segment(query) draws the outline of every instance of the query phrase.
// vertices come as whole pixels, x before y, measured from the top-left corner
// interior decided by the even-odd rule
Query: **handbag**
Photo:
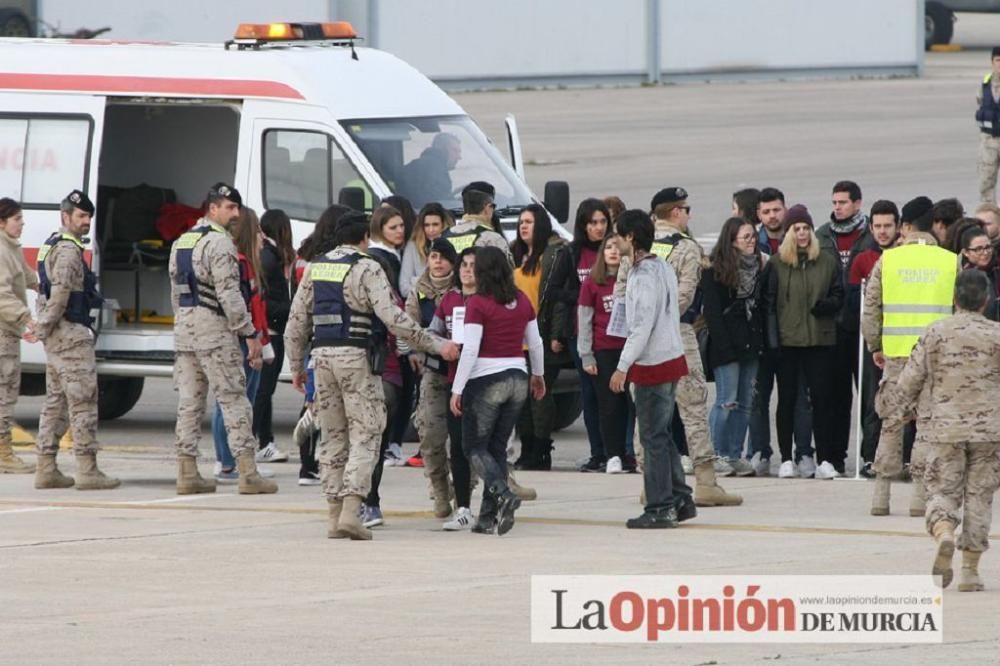
[[[706,382],[714,382],[714,375],[710,361],[710,333],[707,325],[705,325],[696,330],[696,337]]]

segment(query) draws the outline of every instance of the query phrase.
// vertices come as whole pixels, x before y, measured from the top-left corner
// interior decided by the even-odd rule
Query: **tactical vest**
[[[458,255],[465,250],[475,245],[481,235],[487,231],[493,230],[482,225],[478,225],[471,230],[459,233],[454,233],[451,228],[446,230],[442,233],[441,237],[449,242],[453,247]]]
[[[176,273],[174,281],[179,295],[179,306],[183,308],[203,307],[220,316],[225,316],[225,312],[219,303],[217,294],[214,285],[198,280],[195,271],[193,263],[193,252],[195,248],[208,234],[213,232],[224,233],[221,227],[212,224],[196,227],[185,233],[175,241],[175,251]]]
[[[433,319],[437,306],[434,298],[419,292],[417,293],[420,312],[420,324],[423,329],[429,327]],[[430,369],[439,374],[444,375],[448,375],[448,368],[447,364],[443,358],[437,355],[427,353],[425,356],[425,366]]]
[[[51,296],[51,281],[48,275],[45,260],[53,248],[61,242],[72,243],[79,251],[79,255],[84,274],[83,290],[79,291],[71,291],[63,317],[68,321],[90,327],[95,320],[90,314],[91,310],[100,308],[103,303],[103,298],[97,289],[97,278],[84,259],[84,246],[78,239],[69,234],[55,233],[44,242],[37,255],[37,268],[40,290],[48,300]]]
[[[678,243],[682,240],[688,240],[692,242],[697,242],[688,235],[684,233],[679,232],[653,241],[650,253],[667,260]],[[681,323],[693,324],[697,318],[701,313],[703,297],[701,289],[699,285],[696,289],[692,303],[686,312],[682,313],[680,319]]]
[[[386,335],[385,325],[373,314],[354,311],[345,301],[344,284],[350,271],[361,259],[370,257],[360,252],[356,252],[333,260],[324,256],[313,260],[308,270],[313,284],[314,296],[312,313],[313,319],[313,348],[347,346],[364,348],[384,342]]]
[[[983,81],[980,105],[976,112],[975,117],[981,131],[994,137],[1000,136],[1000,104],[993,96],[991,82],[992,74],[987,74]]]
[[[882,350],[885,357],[904,358],[908,356],[928,325],[952,314],[953,292],[958,269],[958,258],[954,253],[933,245],[919,244],[909,244],[883,252],[881,273],[883,313]]]

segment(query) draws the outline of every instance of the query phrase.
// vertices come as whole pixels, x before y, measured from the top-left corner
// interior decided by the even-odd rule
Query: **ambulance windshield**
[[[418,211],[426,203],[438,202],[449,208],[462,208],[461,191],[469,182],[485,180],[496,188],[496,202],[499,209],[522,207],[533,201],[530,192],[514,171],[500,156],[477,125],[467,116],[388,119],[343,121],[343,125],[392,190],[408,199]]]

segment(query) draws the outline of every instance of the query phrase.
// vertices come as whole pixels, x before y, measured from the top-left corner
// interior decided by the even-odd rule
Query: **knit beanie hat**
[[[815,227],[813,220],[806,206],[801,204],[797,204],[787,209],[783,223],[786,231],[797,223],[805,223],[814,229]]]

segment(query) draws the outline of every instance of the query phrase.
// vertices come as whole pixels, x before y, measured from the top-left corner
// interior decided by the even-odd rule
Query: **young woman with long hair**
[[[559,298],[552,277],[560,255],[568,252],[567,243],[553,232],[551,219],[543,207],[533,203],[520,212],[517,238],[511,247],[515,265],[513,280],[518,289],[525,294],[537,315],[539,333],[544,345],[544,368],[538,368],[544,374],[547,391],[538,399],[528,400],[517,426],[521,441],[521,456],[515,464],[515,468],[530,470],[551,470],[552,433],[555,425],[555,405],[550,392],[561,367],[567,366],[573,361],[566,346],[573,334],[572,310],[563,299]]]
[[[752,476],[755,470],[742,454],[751,415],[753,386],[764,345],[762,288],[761,273],[764,264],[753,225],[742,217],[731,217],[725,222],[710,258],[711,266],[702,272],[703,313],[709,336],[708,363],[715,377],[716,397],[709,414],[709,425],[717,454],[726,460],[738,476]]]
[[[407,242],[402,255],[402,261],[400,277],[400,293],[404,298],[408,298],[410,293],[418,279],[423,275],[427,265],[427,259],[430,243],[441,235],[445,230],[453,225],[454,221],[451,213],[440,204],[435,202],[427,204],[420,210],[412,234]]]
[[[242,207],[239,217],[230,230],[237,249],[240,274],[240,288],[255,328],[259,335],[262,346],[270,350],[266,304],[260,290],[261,261],[260,256],[264,241],[258,218],[254,210],[248,207]],[[216,402],[212,423],[213,436],[217,459],[214,478],[221,483],[238,481],[239,475],[228,444],[228,436],[220,405]],[[247,395],[250,405],[254,404],[260,379],[263,362],[253,362],[248,359],[248,350],[245,342],[241,340],[240,345],[243,353]],[[261,476],[268,477],[274,474],[259,468]],[[273,350],[267,353],[272,364],[275,360]]]
[[[463,334],[463,347],[452,389],[451,411],[462,418],[463,448],[472,467],[485,484],[483,498],[476,524],[472,529],[476,532],[506,534],[514,525],[514,513],[521,503],[507,484],[507,443],[530,391],[537,402],[545,395],[543,349],[531,303],[526,295],[515,287],[510,266],[504,253],[497,248],[485,247],[476,249],[475,271],[477,293],[470,297],[466,306]],[[529,350],[531,381],[523,351],[525,345]]]
[[[633,462],[627,460],[625,444],[629,421],[629,401],[627,392],[615,393],[610,390],[610,379],[617,367],[626,339],[607,334],[607,330],[611,315],[618,269],[620,264],[620,249],[617,236],[606,236],[600,246],[596,262],[583,282],[578,299],[578,321],[579,325],[578,350],[584,374],[582,385],[589,384],[595,393],[596,407],[593,417],[599,424],[602,446],[601,457],[605,462],[605,471],[610,474],[635,470]]]
[[[836,341],[836,318],[844,299],[840,262],[830,253],[822,251],[806,206],[797,205],[788,209],[785,219],[786,231],[777,256],[768,262],[765,276],[767,311],[766,340],[770,350],[780,350],[780,362],[777,374],[778,400],[776,423],[782,462],[778,477],[790,479],[798,475],[792,453],[795,408],[798,399],[800,375],[805,374],[813,410],[813,431],[819,465],[815,472],[816,478],[834,478],[839,475],[834,465],[835,447],[832,432],[829,380],[835,360],[833,352]]]
[[[260,253],[261,275],[267,314],[268,332],[274,353],[274,362],[265,364],[262,369],[253,411],[253,431],[258,439],[257,462],[284,462],[288,460],[287,454],[278,449],[274,443],[272,399],[284,361],[284,347],[283,336],[290,309],[290,293],[288,277],[295,261],[295,252],[293,248],[290,220],[285,212],[279,209],[272,209],[265,212],[260,221],[264,242]]]
[[[403,217],[398,210],[390,206],[382,205],[374,211],[371,218],[370,239],[368,250],[369,254],[379,259],[387,271],[390,283],[398,292],[401,267],[401,252],[405,243],[405,231]]]
[[[599,421],[597,396],[590,376],[585,371],[578,352],[576,310],[581,293],[581,286],[600,256],[600,246],[611,230],[612,218],[610,211],[604,202],[595,198],[587,198],[579,204],[576,214],[573,240],[570,244],[570,251],[561,254],[552,271],[551,292],[568,310],[571,321],[567,345],[578,374],[584,420],[590,447],[590,457],[580,470],[589,472],[602,471],[606,461],[605,446]]]

